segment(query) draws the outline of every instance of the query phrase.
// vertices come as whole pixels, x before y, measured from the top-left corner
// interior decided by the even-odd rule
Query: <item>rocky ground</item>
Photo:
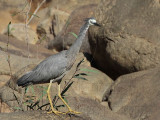
[[[136,0],[132,1],[128,0],[80,0],[46,0],[29,24],[27,26],[27,11],[29,18],[43,0],[34,0],[30,8],[26,1],[16,0],[15,2],[10,0],[6,1],[0,1],[0,14],[1,18],[0,35],[0,120],[22,120],[20,119],[28,120],[32,119],[53,120],[159,120],[160,94],[160,59],[160,40],[159,42],[160,34],[159,21],[160,17],[159,12],[160,8],[160,4],[158,0]],[[16,80],[35,67],[40,62],[49,56],[58,52],[64,49],[68,49],[76,39],[74,34],[78,34],[79,29],[83,23],[84,18],[94,16],[101,27],[91,27],[86,37],[76,61],[67,75],[62,79],[61,87],[64,99],[73,109],[82,113],[77,115],[69,114],[57,116],[57,115],[46,113],[51,110],[47,96],[48,83],[33,85],[26,88],[17,87]],[[57,96],[57,84],[53,83],[51,89],[51,96],[53,99],[54,107],[60,111],[66,112],[67,108],[62,103]],[[77,70],[77,65],[82,61]],[[64,89],[66,85],[69,89]],[[10,28],[9,33],[8,37],[8,28]]]

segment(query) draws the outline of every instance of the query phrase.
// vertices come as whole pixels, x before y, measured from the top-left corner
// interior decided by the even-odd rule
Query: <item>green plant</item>
[[[85,68],[81,68],[80,71],[88,72],[97,73],[98,73],[98,70],[93,70]]]
[[[68,32],[71,34],[76,38],[78,37],[77,34],[76,34],[73,32]]]

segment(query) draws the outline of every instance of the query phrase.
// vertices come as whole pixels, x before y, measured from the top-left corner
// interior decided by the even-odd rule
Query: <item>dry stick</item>
[[[9,46],[9,41],[10,31],[10,27],[11,21],[8,25],[8,34],[7,47],[7,51],[8,57],[7,61],[9,66],[11,78],[12,78],[12,71],[10,61],[10,55],[8,50]]]
[[[29,4],[29,8],[26,14],[25,27],[26,35],[25,39],[26,38],[27,45],[28,53],[28,60],[29,58],[29,47],[28,34],[28,24],[27,24],[29,17],[29,13],[31,8],[32,0],[31,0]]]
[[[38,6],[34,12],[31,17],[27,23],[27,25],[30,24],[31,20],[33,19],[35,15],[38,11],[41,6],[47,1],[45,0],[43,0]],[[31,0],[31,1],[32,1],[33,0]]]

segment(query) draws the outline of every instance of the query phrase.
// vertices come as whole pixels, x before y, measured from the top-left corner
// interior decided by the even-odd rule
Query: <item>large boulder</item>
[[[113,80],[104,73],[90,66],[90,63],[86,59],[82,53],[80,53],[77,57],[77,59],[74,64],[70,71],[68,73],[64,78],[64,80],[65,82],[62,82],[63,87],[67,81],[69,81],[72,77],[72,79],[74,82],[71,87],[68,91],[68,95],[72,95],[73,93],[78,95],[79,96],[80,96],[92,99],[97,100],[100,102],[105,101],[106,99],[106,94],[108,94],[113,83]],[[85,58],[83,64],[82,62],[78,69],[79,70],[76,70],[77,66],[77,64],[84,58]],[[77,77],[73,77],[74,75],[78,75],[76,74],[83,74]],[[86,75],[83,75],[84,74]],[[84,78],[86,79],[83,79]]]
[[[18,40],[25,41],[29,43],[34,44],[38,41],[38,37],[36,33],[33,29],[28,26],[24,25],[26,24],[19,23],[17,24],[12,24],[11,23],[10,28],[9,32],[10,30],[10,35],[18,39]],[[8,34],[8,27],[7,25],[6,29],[2,30],[2,34]]]
[[[9,80],[11,73],[12,75],[14,74],[22,68],[28,65],[29,64],[36,64],[40,62],[42,60],[40,59],[34,59],[36,58],[29,59],[19,56],[14,55],[10,55],[8,58],[8,54],[4,53],[6,52],[1,52],[0,57],[1,58],[0,63],[0,77],[1,75],[0,82],[0,86],[1,86],[7,82],[7,80]],[[9,60],[10,62],[7,61]]]
[[[159,28],[160,23],[159,18],[160,20],[160,13],[159,15],[160,8],[158,0],[136,0],[132,1],[128,0],[103,0],[95,12],[95,16],[97,20],[102,26],[101,28],[91,28],[89,32],[89,37],[91,49],[95,59],[98,68],[107,73],[114,78],[120,75],[136,71],[149,69],[154,67],[160,64],[160,45],[159,47],[160,41],[160,26]]]
[[[0,106],[1,110],[0,108],[0,113],[8,113],[13,112],[8,105],[0,100]]]
[[[38,50],[38,46],[29,44],[28,45],[29,48],[27,48],[27,44],[24,43],[26,42],[21,42],[17,40],[10,37],[9,39],[10,41],[8,49],[8,52],[6,52],[7,50],[6,45],[7,47],[7,37],[8,36],[0,35],[0,46],[1,51],[0,58],[1,58],[0,63],[0,73],[4,73],[4,75],[10,72],[9,64],[8,63],[8,58],[10,61],[10,65],[12,72],[12,74],[16,73],[17,71],[26,66],[29,64],[35,64],[39,63],[42,59],[43,58],[44,60],[44,58],[49,56],[52,55],[52,52],[40,46],[39,47],[40,50]],[[40,51],[43,49],[45,51]]]
[[[149,119],[150,120],[158,120],[159,116],[158,112],[160,105],[160,88],[159,90],[160,82],[160,67],[149,70],[133,73],[127,75],[121,76],[117,79],[111,90],[111,93],[108,100],[111,110],[119,114],[122,114],[132,118],[135,120]]]
[[[6,52],[7,50],[7,42],[8,44],[8,52],[10,54],[24,57],[31,58],[38,58],[43,59],[53,54],[54,54],[56,53],[45,48],[40,45],[27,44],[25,41],[20,41],[17,39],[11,36],[10,35],[9,40],[8,37],[9,36],[0,34],[0,50],[4,52]],[[9,41],[9,43],[8,43],[8,39]],[[6,54],[7,56],[7,53]]]
[[[60,33],[51,41],[50,40],[49,46],[48,44],[49,49],[55,49],[59,51],[64,50],[62,49],[67,49],[73,44],[76,39],[76,38],[73,34],[73,33],[77,35],[79,34],[79,31],[81,27],[84,23],[84,19],[90,17],[92,17],[94,9],[95,10],[97,6],[96,4],[90,4],[88,5],[82,6],[79,8],[78,8],[72,12],[67,22],[66,23],[66,24]],[[88,33],[85,37],[85,39],[83,43],[80,51],[83,52],[91,53],[90,52],[90,48],[88,40]]]
[[[1,33],[3,29],[4,30],[12,18],[11,17],[9,12],[7,11],[0,11],[0,16],[3,16],[3,20],[1,17],[0,21],[1,25],[0,27],[0,31]],[[0,6],[1,6],[1,5],[0,4]]]
[[[62,29],[66,22],[69,16],[69,14],[67,12],[53,8],[45,8],[41,10],[36,14],[41,18],[40,20],[38,19],[37,32],[39,39],[39,43],[44,44],[46,46],[48,46],[48,41],[49,41],[55,38]]]

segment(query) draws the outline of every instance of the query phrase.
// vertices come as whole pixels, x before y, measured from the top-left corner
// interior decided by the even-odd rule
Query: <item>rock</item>
[[[10,55],[10,62],[12,74],[16,73],[18,71],[22,68],[28,65],[29,64],[36,64],[40,62],[42,60],[40,59],[31,58],[29,59],[26,58],[14,55]],[[0,63],[0,71],[1,75],[6,75],[4,74],[10,75],[10,70],[8,62],[7,63],[8,56],[5,52],[1,51],[0,58],[1,58]]]
[[[7,104],[12,111],[14,111],[16,108],[17,107],[19,106],[19,103],[22,97],[21,96],[17,91],[15,91],[12,89],[6,86],[4,86],[0,88],[0,98],[3,103]]]
[[[29,27],[26,27],[25,24],[21,24],[20,23],[16,24],[11,24],[10,27],[10,35],[18,39],[19,40],[24,41],[28,41],[28,43],[35,44],[38,40],[37,34]],[[8,32],[8,26],[6,29],[2,31],[2,34],[8,34],[7,30]]]
[[[61,32],[49,43],[48,48],[51,49],[55,49],[59,51],[63,50],[64,49],[68,49],[76,39],[74,35],[71,33],[75,33],[77,36],[81,27],[84,23],[84,19],[87,18],[92,17],[94,9],[95,10],[97,6],[96,4],[90,4],[88,5],[83,6],[79,8],[78,8],[72,12],[66,24]],[[85,39],[83,43],[80,51],[83,52],[90,53],[90,47],[88,41],[88,33],[85,37]]]
[[[9,113],[14,111],[12,110],[11,110],[9,106],[5,103],[0,100],[0,113]]]
[[[8,24],[12,18],[11,17],[9,12],[7,11],[8,12],[4,11],[0,11],[0,16],[3,16],[3,20],[1,17],[0,22],[1,23],[0,30],[0,34],[4,28],[5,29]],[[0,6],[1,6],[1,5],[0,4]]]
[[[4,113],[1,113],[0,115],[0,119],[5,120],[12,120],[10,119],[15,120],[23,120],[21,119],[26,120],[32,119],[37,120],[63,120],[61,119],[66,120],[91,120],[90,118],[86,116],[81,116],[83,115],[79,116],[75,116],[63,115],[59,116],[52,114],[47,114],[46,112],[42,111],[29,111],[25,112],[17,112],[8,114]]]
[[[18,3],[21,4],[17,6],[19,7],[15,7],[13,3],[12,5],[7,5],[8,2],[5,2],[5,6],[4,3],[2,6],[1,4],[1,0],[0,2],[0,16],[2,16],[4,17],[1,17],[0,22],[1,24],[0,29],[0,33],[1,33],[6,29],[6,25],[7,27],[10,21],[13,23],[24,23],[24,22],[26,18],[25,14],[21,13],[23,14],[19,14],[17,13],[23,9],[20,7],[24,6],[22,7],[26,6],[19,3],[24,2],[26,1],[22,1]],[[16,0],[18,1],[20,0]]]
[[[82,1],[76,0],[60,0],[56,1],[52,0],[53,1],[49,4],[50,6],[48,7],[52,7],[65,11],[69,13],[69,14],[73,12],[74,9],[75,11],[75,9],[80,7],[83,6],[91,4],[95,3],[93,4],[97,4],[101,1],[99,0],[80,0]]]
[[[74,100],[74,104],[72,104],[72,107],[75,106],[76,110],[81,110],[82,113],[81,114],[73,115],[61,115],[60,117],[52,113],[50,114],[45,113],[47,112],[41,111],[33,111],[19,112],[11,113],[7,114],[3,113],[0,114],[0,119],[5,120],[11,120],[9,119],[16,120],[21,120],[21,119],[25,120],[32,119],[37,120],[41,119],[46,120],[80,120],[131,120],[131,119],[121,115],[119,115],[108,110],[103,106],[99,104],[95,101],[78,97],[79,98],[72,98],[72,103]]]
[[[10,0],[5,0],[7,1],[2,0],[1,2],[0,0],[0,9],[4,9],[13,8],[24,8],[21,6],[23,6],[27,3],[24,1],[18,0],[14,1]]]
[[[1,72],[0,75],[0,87],[4,86],[11,77],[10,74],[4,75],[6,73]]]
[[[82,113],[75,116],[71,116],[71,117],[75,117],[74,120],[77,118],[77,119],[84,118],[84,120],[107,120],[105,119],[114,120],[131,120],[131,119],[122,115],[117,114],[111,111],[102,105],[98,102],[94,100],[88,98],[84,98],[79,96],[79,97],[68,96],[66,99],[69,101],[69,104],[73,110],[75,110],[80,112]],[[30,110],[26,112],[17,112],[8,114],[8,115],[0,113],[0,119],[5,119],[5,120],[14,118],[18,115],[18,119],[23,118],[21,117],[22,115],[24,120],[31,117],[36,119],[37,118],[39,119],[38,115],[41,114],[41,118],[45,119],[44,116],[49,116],[53,119],[54,118],[57,120],[59,119],[58,116],[53,115],[55,114],[47,114],[43,112],[43,113],[36,110],[35,110],[31,112]],[[63,115],[60,117],[64,118],[68,118],[67,120],[69,119],[68,116]],[[11,104],[15,106],[17,105],[15,104]],[[28,116],[27,118],[24,116]],[[32,113],[34,114],[31,114]]]
[[[160,39],[160,27],[159,29],[160,21],[159,22],[160,16],[159,11],[160,7],[157,0],[146,0],[145,2],[142,0],[131,1],[129,0],[124,0],[120,1],[116,0],[112,1],[113,0],[103,0],[95,12],[95,16],[97,20],[102,26],[101,28],[91,28],[89,32],[89,37],[91,49],[94,54],[94,58],[99,69],[100,69],[106,73],[114,79],[121,75],[132,72],[149,69],[154,67],[160,64],[160,49],[159,45],[160,43],[159,37]]]
[[[157,110],[159,110],[160,104],[160,100],[159,102],[160,96],[160,91],[159,87],[160,83],[159,78],[160,80],[160,73],[159,75],[160,70],[160,66],[156,68],[150,70],[138,72],[122,76],[119,77],[116,81],[111,90],[111,95],[110,95],[108,100],[111,110],[119,114],[122,114],[127,116],[135,120],[140,120],[145,119],[154,118],[158,117]],[[154,120],[159,120],[157,119],[151,119]]]
[[[160,117],[160,113],[159,115],[160,110],[158,109],[157,109],[153,112],[152,116],[147,120],[158,120]]]
[[[78,111],[85,115],[88,115],[91,119],[96,120],[132,120],[128,117],[126,117],[122,115],[120,115],[111,111],[105,107],[100,104],[99,103],[99,102],[93,100],[88,98],[78,97],[71,97],[67,98],[70,99],[67,101],[71,101],[71,103],[69,102],[71,106],[74,110]]]
[[[43,42],[44,40],[42,42],[42,39],[44,39],[45,36],[45,42],[47,42],[46,46],[48,45],[48,41],[52,40],[53,39],[57,36],[57,35],[62,29],[68,18],[69,14],[63,11],[55,9],[56,8],[45,8],[38,12],[37,16],[38,15],[41,19],[39,22],[38,26],[37,24],[37,32],[39,39],[40,37],[39,43]]]
[[[74,81],[70,89],[69,89],[67,94],[72,95],[73,93],[83,97],[86,97],[91,99],[98,100],[100,102],[104,101],[106,100],[106,96],[104,96],[110,92],[110,88],[113,83],[113,80],[107,76],[107,75],[96,69],[88,65],[89,63],[85,58],[84,61],[80,66],[79,69],[75,74],[75,75],[80,74],[87,74],[84,76],[82,75],[78,77],[81,77],[87,79],[85,80],[77,78],[72,78],[73,82]],[[71,78],[74,74],[74,72],[76,69],[77,64],[84,58],[83,54],[79,54],[76,61],[70,71],[64,78],[65,82],[62,82],[62,84],[63,84],[69,80],[71,79]]]
[[[11,54],[24,57],[27,58],[38,58],[43,59],[53,54],[55,54],[55,52],[53,52],[45,48],[40,45],[27,44],[26,42],[17,40],[17,39],[10,36],[9,38],[8,51]],[[7,50],[7,46],[6,48],[8,40],[8,36],[0,34],[0,50],[6,52]]]

